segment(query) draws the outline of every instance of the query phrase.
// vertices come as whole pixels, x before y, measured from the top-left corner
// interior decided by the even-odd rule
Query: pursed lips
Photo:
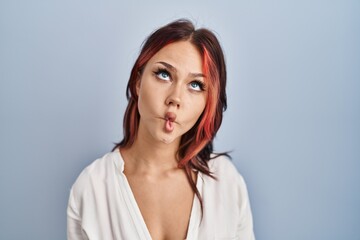
[[[158,117],[158,119],[160,119],[164,121],[167,121],[169,119],[162,117]],[[181,125],[179,122],[175,121],[172,122],[178,124],[176,125]]]

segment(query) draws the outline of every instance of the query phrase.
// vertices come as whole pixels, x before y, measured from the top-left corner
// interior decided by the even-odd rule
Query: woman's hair
[[[215,35],[207,29],[203,28],[196,30],[191,21],[184,19],[179,19],[160,28],[151,34],[143,44],[141,51],[132,69],[128,83],[126,94],[128,101],[128,105],[125,113],[123,126],[124,136],[123,140],[115,145],[114,150],[119,147],[122,148],[128,148],[133,144],[137,136],[140,118],[138,107],[138,96],[136,90],[136,84],[139,76],[144,69],[147,63],[160,49],[169,44],[180,41],[189,41],[196,47],[202,58],[203,72],[206,77],[207,85],[207,101],[204,110],[198,120],[192,128],[181,137],[180,145],[177,155],[179,167],[185,168],[187,176],[192,188],[199,199],[202,207],[202,199],[191,176],[191,170],[195,169],[213,178],[207,163],[210,159],[224,154],[216,154],[212,157],[210,156],[213,152],[213,140],[222,122],[223,113],[226,109],[227,105],[226,92],[226,69],[224,57],[221,47]]]

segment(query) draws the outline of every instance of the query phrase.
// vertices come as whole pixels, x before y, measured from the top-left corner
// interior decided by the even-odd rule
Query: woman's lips
[[[167,112],[165,115],[164,120],[165,118],[165,124],[164,128],[166,132],[172,132],[174,129],[175,122],[176,118],[176,114],[172,112]]]
[[[174,123],[168,120],[166,120],[165,125],[165,131],[168,132],[172,132],[174,129]]]

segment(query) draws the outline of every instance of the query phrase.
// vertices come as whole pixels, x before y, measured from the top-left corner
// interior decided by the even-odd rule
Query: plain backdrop
[[[71,186],[83,168],[112,149],[113,143],[121,140],[123,114],[126,106],[125,89],[130,71],[144,39],[155,29],[177,18],[189,18],[199,27],[206,27],[215,31],[224,49],[228,70],[228,109],[225,113],[222,127],[216,138],[215,147],[217,151],[230,151],[236,166],[247,182],[254,218],[255,232],[258,240],[360,240],[360,1],[341,0],[265,1],[248,0],[232,1],[169,1],[59,0],[0,0],[0,239],[8,240],[17,239],[55,240],[66,239],[66,207]]]

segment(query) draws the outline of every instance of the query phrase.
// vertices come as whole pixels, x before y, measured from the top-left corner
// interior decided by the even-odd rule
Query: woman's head
[[[202,160],[208,160],[210,152],[212,151],[212,141],[222,122],[222,115],[227,106],[225,89],[226,85],[226,71],[223,53],[220,45],[217,39],[213,33],[206,29],[195,29],[192,23],[187,20],[178,20],[160,28],[151,34],[144,43],[141,51],[132,69],[127,88],[127,92],[128,104],[124,118],[124,138],[117,146],[126,148],[131,146],[135,140],[139,129],[140,116],[139,111],[139,81],[146,70],[147,65],[154,56],[167,46],[168,48],[173,43],[187,42],[189,48],[193,47],[197,52],[201,60],[201,72],[204,76],[203,80],[206,86],[205,95],[205,104],[198,118],[193,124],[190,129],[181,136],[180,145],[178,153],[180,166],[185,166],[190,160],[193,165],[198,165],[196,162],[197,158],[207,158]],[[195,84],[194,87],[200,87]]]

